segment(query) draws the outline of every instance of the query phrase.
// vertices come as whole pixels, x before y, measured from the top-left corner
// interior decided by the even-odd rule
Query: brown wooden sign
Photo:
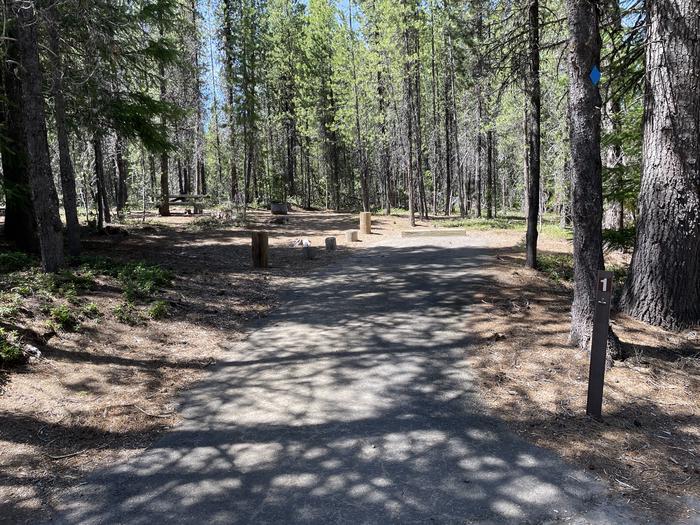
[[[612,291],[613,273],[606,271],[599,271],[597,276],[596,297],[592,332],[587,405],[586,412],[590,417],[601,418],[607,342],[608,337]]]

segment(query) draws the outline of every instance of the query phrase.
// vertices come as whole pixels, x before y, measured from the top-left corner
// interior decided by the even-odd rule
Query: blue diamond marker
[[[594,86],[597,86],[600,81],[601,77],[601,73],[597,66],[595,65],[594,65],[590,73],[589,77]]]

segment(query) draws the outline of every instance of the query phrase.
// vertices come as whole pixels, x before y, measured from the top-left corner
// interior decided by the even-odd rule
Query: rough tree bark
[[[71,256],[76,256],[80,254],[80,228],[77,207],[77,196],[74,169],[70,152],[68,128],[66,118],[65,101],[63,91],[63,78],[62,57],[59,38],[60,14],[57,7],[53,6],[49,13],[50,17],[48,28],[50,50],[53,55],[52,68],[52,92],[54,100],[54,112],[59,155],[59,164],[63,203],[66,219],[66,230],[68,251]]]
[[[353,84],[355,127],[357,154],[361,171],[360,184],[361,182],[361,194],[363,211],[368,212],[370,208],[369,181],[369,165],[364,140],[361,129],[358,79],[357,75],[355,51],[355,37],[352,29],[353,25],[352,10],[352,0],[349,4],[349,25],[351,36],[351,64]]]
[[[39,253],[39,242],[32,200],[27,161],[27,146],[24,131],[23,111],[21,105],[21,86],[17,65],[19,61],[19,52],[17,44],[17,20],[8,20],[5,53],[0,70],[2,75],[2,89],[0,122],[2,126],[0,130],[0,154],[2,158],[2,171],[6,205],[4,233],[6,238],[21,250]]]
[[[537,268],[537,252],[540,184],[540,120],[541,106],[539,40],[539,0],[529,0],[528,17],[529,34],[528,45],[528,63],[526,89],[527,93],[526,120],[526,131],[528,148],[527,163],[527,221],[526,244],[526,265],[531,268]]]
[[[492,213],[494,195],[492,190],[493,182],[493,131],[489,129],[487,132],[486,140],[487,144],[487,166],[486,189],[486,193],[487,219],[493,219],[493,211]]]
[[[572,206],[574,233],[573,244],[574,266],[574,295],[570,336],[571,343],[585,349],[589,346],[595,301],[597,271],[604,268],[602,244],[602,170],[600,140],[601,133],[600,118],[601,99],[598,88],[591,82],[590,73],[593,67],[599,65],[601,45],[598,8],[594,0],[567,0],[566,5],[570,37],[569,46],[569,130],[572,166],[572,181],[573,189]],[[610,357],[617,357],[619,353],[619,343],[611,330],[608,340],[608,352]]]
[[[421,168],[414,163],[414,122],[416,113],[414,108],[415,98],[414,90],[415,88],[414,77],[415,59],[413,55],[414,49],[414,33],[410,26],[410,18],[408,18],[407,0],[404,0],[404,7],[407,11],[406,18],[404,21],[405,27],[403,32],[404,44],[404,92],[405,120],[407,135],[407,179],[406,183],[407,189],[409,217],[410,224],[413,228],[415,224],[414,192],[415,194],[415,172]]]
[[[451,100],[450,91],[451,93],[451,85],[449,71],[449,66],[445,68],[443,86],[444,120],[445,146],[445,201],[444,214],[448,217],[451,213],[452,177],[453,160],[452,155],[452,140],[450,132],[452,125]],[[447,37],[446,40],[446,48],[447,46]]]
[[[169,160],[167,151],[161,151],[160,162],[160,193],[159,216],[170,216],[169,199]],[[165,65],[161,62],[159,66],[159,93],[161,101],[165,101],[167,92],[165,69]],[[167,120],[162,116],[161,126],[163,135],[167,137]],[[159,29],[160,36],[163,37],[162,23]]]
[[[127,151],[125,140],[118,133],[115,138],[115,166],[117,174],[116,202],[117,208],[117,215],[121,218],[123,214],[123,210],[127,203],[128,197],[128,189],[127,185],[128,175],[128,163],[125,154]]]
[[[646,52],[646,90],[644,128],[643,167],[639,200],[636,245],[622,301],[623,309],[635,318],[670,329],[680,329],[700,322],[700,37],[700,5],[697,0],[660,0],[649,3],[649,31]]]
[[[96,201],[98,210],[97,223],[98,232],[104,230],[104,224],[106,219],[104,179],[104,164],[102,138],[99,133],[94,133],[93,138],[94,166],[96,190]]]
[[[14,0],[12,4],[12,13],[19,23],[18,40],[20,55],[20,74],[22,90],[22,103],[24,110],[24,126],[28,157],[29,179],[32,192],[32,200],[37,222],[43,270],[49,272],[56,272],[63,263],[63,226],[60,219],[57,193],[53,182],[46,125],[44,102],[42,90],[42,74],[39,58],[37,35],[37,11],[33,1],[25,1]]]

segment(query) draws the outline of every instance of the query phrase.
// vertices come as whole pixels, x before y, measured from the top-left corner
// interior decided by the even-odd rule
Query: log
[[[252,259],[253,267],[258,268],[268,268],[268,233],[255,231],[256,232],[252,232]]]
[[[334,237],[327,237],[325,240],[325,244],[326,250],[331,251],[336,250],[337,243],[336,242],[336,238]]]
[[[360,212],[360,232],[363,234],[371,234],[371,212]]]
[[[358,240],[358,232],[355,230],[350,230],[345,233],[347,242],[357,242]]]

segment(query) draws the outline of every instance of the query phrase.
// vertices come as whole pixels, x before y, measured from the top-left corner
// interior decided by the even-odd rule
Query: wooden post
[[[268,268],[268,232],[254,231],[252,234],[252,260],[254,268]]]
[[[325,240],[325,244],[326,250],[331,251],[336,250],[336,238],[334,237],[327,237]]]
[[[347,242],[357,242],[358,240],[358,232],[355,230],[350,230],[345,233]]]
[[[371,212],[360,212],[360,232],[363,234],[371,234]]]
[[[599,270],[597,279],[596,298],[592,331],[591,348],[586,414],[592,417],[601,418],[602,409],[605,367],[612,293],[612,286],[613,276],[612,272]]]

